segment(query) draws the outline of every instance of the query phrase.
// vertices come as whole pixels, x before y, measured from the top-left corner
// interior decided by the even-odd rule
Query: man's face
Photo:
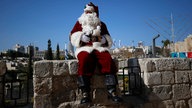
[[[94,12],[90,11],[88,11],[88,10],[84,12],[87,14],[92,14]]]

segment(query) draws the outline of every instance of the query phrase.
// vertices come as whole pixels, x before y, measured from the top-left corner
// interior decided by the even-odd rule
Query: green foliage
[[[51,40],[49,38],[48,43],[48,50],[46,51],[45,58],[48,60],[53,60],[53,55],[51,45]]]
[[[60,53],[59,44],[57,44],[56,53],[56,60],[60,60]]]
[[[170,40],[167,39],[165,41],[163,40],[162,39],[163,47],[169,46],[168,45],[171,43]]]

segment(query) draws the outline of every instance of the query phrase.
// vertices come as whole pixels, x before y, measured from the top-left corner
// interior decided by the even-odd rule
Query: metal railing
[[[10,71],[12,72],[6,72],[4,75],[0,76],[1,80],[0,82],[2,86],[2,90],[1,89],[0,91],[2,91],[2,99],[2,103],[4,107],[8,107],[21,106],[25,105],[29,103],[29,80],[28,73],[26,72],[14,72]]]
[[[122,73],[123,77],[122,75],[123,83],[123,91],[122,89],[123,95],[138,95],[142,94],[142,84],[141,71],[140,67],[138,63],[138,61],[135,57],[134,59],[131,59],[126,62],[128,62],[128,66],[123,68],[123,75]],[[125,74],[125,69],[128,72],[126,73]]]

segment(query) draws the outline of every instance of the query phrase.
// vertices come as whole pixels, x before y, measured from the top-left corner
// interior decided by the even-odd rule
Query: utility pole
[[[159,37],[161,36],[159,34],[153,38],[153,50],[152,51],[153,57],[156,57],[156,53],[155,46],[156,48],[155,41],[158,37]]]

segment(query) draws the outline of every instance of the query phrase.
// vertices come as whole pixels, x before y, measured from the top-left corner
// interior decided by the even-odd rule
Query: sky
[[[120,46],[137,46],[137,43],[141,41],[147,46],[152,45],[152,39],[160,33],[160,37],[156,39],[156,45],[162,46],[161,41],[168,39],[174,41],[174,42],[181,41],[185,38],[190,34],[192,34],[192,15],[190,15],[192,11],[192,0],[91,0],[93,1],[87,0],[0,0],[0,51],[4,51],[8,49],[13,49],[16,43],[25,46],[32,44],[33,45],[38,46],[40,50],[47,50],[47,42],[50,38],[51,42],[52,50],[56,50],[56,45],[59,44],[60,49],[65,49],[65,45],[69,43],[69,35],[75,23],[80,16],[83,12],[84,7],[87,3],[92,2],[99,7],[100,19],[105,22],[112,38],[115,42],[115,47],[119,47],[119,42],[121,43]]]

